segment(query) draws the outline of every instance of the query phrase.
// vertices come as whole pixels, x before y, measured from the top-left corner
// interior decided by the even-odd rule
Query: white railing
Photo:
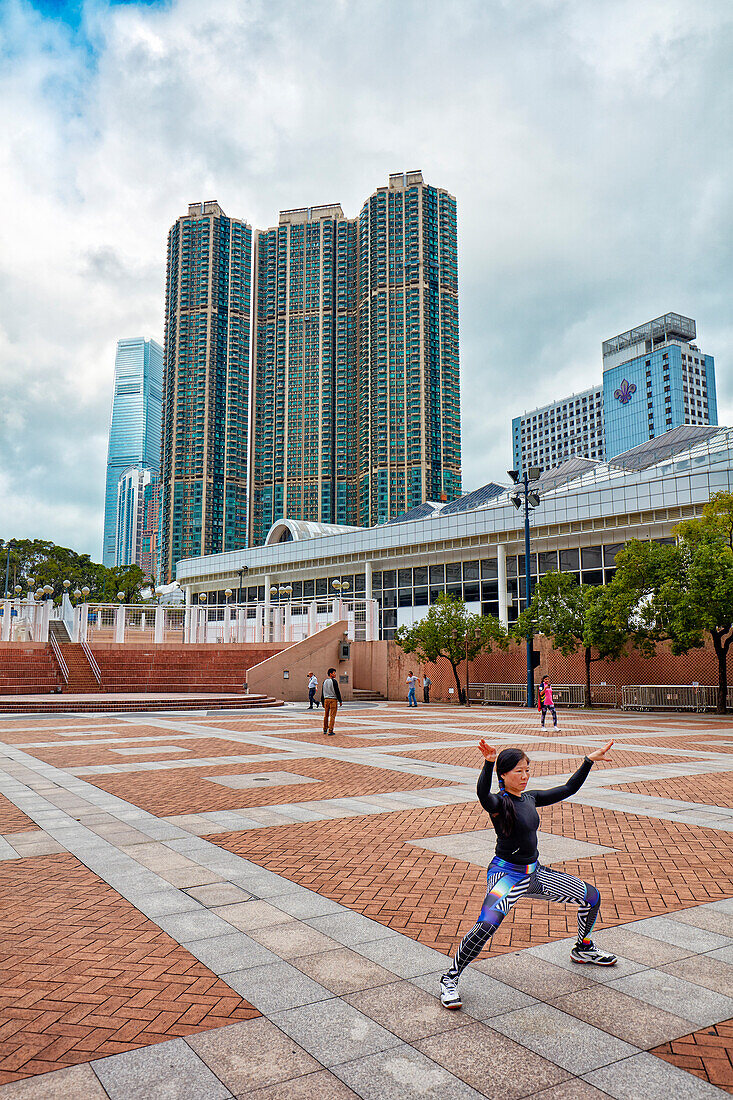
[[[49,624],[52,606],[49,600],[37,601],[32,598],[26,599],[0,599],[0,642],[29,641],[47,643],[49,634]]]
[[[264,602],[243,604],[178,606],[85,604],[75,608],[73,640],[95,644],[107,642],[135,642],[152,643],[173,642],[193,644],[224,643],[293,644],[339,621],[345,621],[347,635],[352,640],[377,640],[379,635],[378,606],[376,600],[324,597],[308,601]]]
[[[97,663],[87,642],[82,641],[81,644],[82,649],[86,657],[97,682],[100,687],[102,683],[101,672]]]
[[[50,644],[65,683],[68,683],[69,676],[68,667],[62,654],[58,643],[52,632],[49,636]]]

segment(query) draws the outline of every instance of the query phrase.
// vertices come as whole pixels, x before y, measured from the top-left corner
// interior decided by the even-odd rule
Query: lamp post
[[[238,570],[239,579],[238,602],[240,604],[244,602],[243,595],[243,580],[244,576],[248,575],[249,567],[244,566]]]
[[[4,548],[5,550],[6,562],[4,596],[5,600],[8,598],[9,588],[9,574],[10,552],[11,545],[15,542],[11,539],[6,542]]]
[[[540,498],[536,491],[530,489],[530,484],[539,480],[541,472],[540,468],[535,466],[529,466],[521,476],[518,470],[512,470],[506,471],[519,490],[510,498],[513,505],[519,510],[522,506],[522,489],[524,498],[525,572],[525,608],[529,607],[532,594],[530,546],[530,531],[529,516],[530,508],[536,508],[540,502]],[[527,661],[527,707],[531,709],[534,705],[534,655],[532,637],[529,633],[526,639]]]

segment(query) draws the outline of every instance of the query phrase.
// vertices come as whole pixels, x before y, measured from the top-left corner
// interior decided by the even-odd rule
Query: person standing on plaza
[[[415,691],[418,682],[418,678],[414,674],[412,670],[410,670],[406,681],[408,685],[408,706],[413,706],[417,707]]]
[[[578,878],[540,864],[537,837],[540,819],[536,808],[555,804],[578,792],[595,762],[603,758],[613,745],[613,741],[587,755],[575,773],[562,785],[548,789],[526,790],[530,773],[528,756],[519,748],[506,748],[499,753],[483,739],[478,744],[485,761],[477,783],[477,797],[489,816],[497,835],[496,852],[487,870],[487,891],[478,920],[462,940],[450,967],[440,980],[440,1001],[446,1009],[459,1009],[462,1004],[458,988],[458,978],[467,965],[476,959],[513,906],[523,897],[533,897],[578,906],[578,938],[570,953],[571,960],[576,963],[609,966],[616,964],[616,957],[597,948],[590,936],[600,908],[601,898],[595,886]],[[498,778],[498,793],[490,792],[494,767]]]
[[[551,713],[553,718],[553,727],[555,731],[559,729],[551,684],[548,676],[544,676],[540,684],[538,691],[538,708],[541,718],[541,729],[545,729],[545,719],[548,709]]]
[[[334,735],[334,728],[338,706],[343,703],[338,683],[336,679],[336,669],[332,667],[328,669],[327,677],[323,681],[321,700],[324,709],[323,724],[323,735]]]
[[[317,709],[319,704],[318,700],[316,696],[318,685],[318,680],[316,676],[313,672],[308,672],[308,682],[309,710],[314,709],[314,702],[315,704],[315,709]]]
[[[423,697],[424,703],[429,704],[430,702],[430,696],[429,698],[430,691],[431,681],[425,672],[423,677]]]

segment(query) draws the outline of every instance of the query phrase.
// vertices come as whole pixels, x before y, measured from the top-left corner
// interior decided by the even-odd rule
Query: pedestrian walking
[[[423,699],[424,703],[429,704],[430,702],[430,691],[431,681],[425,672],[423,676]]]
[[[559,729],[557,718],[556,707],[554,703],[552,688],[548,676],[544,676],[541,681],[538,691],[538,708],[541,718],[541,728],[545,729],[545,719],[548,709],[551,713],[553,718],[553,727],[555,731]]]
[[[319,704],[316,695],[318,687],[318,680],[316,676],[313,672],[308,672],[308,686],[309,710],[314,709],[314,702],[315,704],[315,709],[317,709]]]
[[[323,722],[323,735],[334,735],[334,728],[338,706],[342,704],[342,698],[335,674],[336,668],[329,668],[327,675],[323,682],[321,700],[324,709]]]
[[[609,966],[615,964],[617,958],[596,948],[590,936],[600,908],[600,895],[595,886],[575,877],[539,864],[537,833],[540,823],[537,807],[555,804],[567,798],[579,790],[595,762],[603,758],[613,745],[613,741],[587,755],[578,769],[565,784],[549,789],[527,790],[530,768],[529,757],[519,748],[506,748],[499,753],[482,738],[478,746],[485,760],[477,785],[478,800],[489,815],[497,835],[496,853],[487,870],[487,891],[478,921],[462,940],[450,967],[440,980],[440,999],[445,1008],[458,1009],[462,1005],[458,987],[460,974],[490,940],[507,914],[522,897],[541,897],[555,902],[578,905],[578,939],[569,954],[573,962]],[[500,791],[492,793],[490,789],[495,764]]]
[[[408,685],[408,706],[417,706],[415,693],[418,679],[414,674],[412,670],[410,670],[406,681]]]

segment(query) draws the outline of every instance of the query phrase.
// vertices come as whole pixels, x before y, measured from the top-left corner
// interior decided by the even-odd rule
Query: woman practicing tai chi
[[[521,749],[513,748],[503,749],[499,754],[482,739],[479,743],[485,762],[477,784],[477,794],[482,806],[489,814],[497,834],[496,853],[487,870],[487,891],[478,921],[461,941],[452,964],[440,981],[440,999],[445,1008],[458,1009],[462,1006],[457,980],[465,967],[475,959],[512,907],[523,897],[542,897],[548,900],[578,905],[578,941],[569,954],[574,962],[609,966],[616,962],[616,956],[601,952],[592,942],[590,935],[600,908],[600,894],[594,886],[575,877],[540,865],[538,861],[537,832],[540,822],[536,807],[557,803],[577,792],[585,780],[594,762],[604,757],[614,742],[587,755],[580,767],[565,784],[546,790],[526,790],[529,779],[529,759]],[[494,794],[490,790],[495,761],[500,793]]]

